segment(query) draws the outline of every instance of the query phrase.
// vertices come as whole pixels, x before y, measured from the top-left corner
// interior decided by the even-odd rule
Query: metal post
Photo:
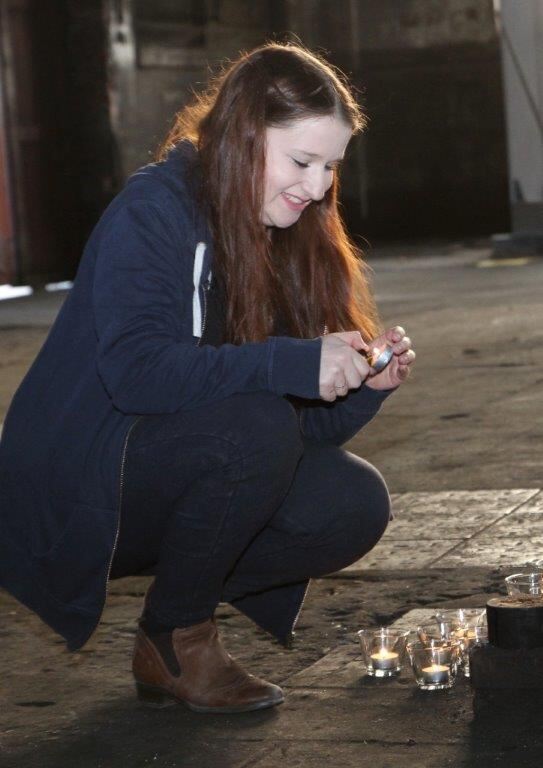
[[[13,83],[10,77],[10,64],[8,30],[8,5],[6,0],[0,0],[0,283],[21,283],[20,231],[17,225],[17,197],[14,182],[15,177],[14,168],[15,159],[13,143],[10,136],[12,127],[9,107],[13,105]]]
[[[506,113],[510,200],[512,227],[512,233],[503,235],[494,235],[493,242],[496,255],[515,253],[543,253],[543,0],[494,0],[495,15],[501,41],[504,89]]]

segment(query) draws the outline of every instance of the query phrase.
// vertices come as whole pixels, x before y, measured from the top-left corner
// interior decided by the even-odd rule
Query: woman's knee
[[[351,471],[348,478],[343,474],[341,487],[337,487],[334,501],[323,516],[315,515],[317,523],[312,533],[307,535],[306,547],[315,552],[315,560],[311,571],[311,576],[319,576],[338,571],[350,565],[366,555],[379,542],[385,531],[389,522],[391,509],[390,498],[386,484],[380,473],[368,463],[361,460],[358,471]]]
[[[389,491],[386,482],[384,478],[378,469],[368,462],[365,462],[366,468],[366,472],[365,487],[368,488],[368,494],[374,501],[377,515],[383,518],[384,528],[388,524],[391,512],[391,503]]]
[[[341,545],[346,549],[345,554],[351,560],[361,557],[374,547],[384,534],[391,516],[391,504],[388,489],[383,477],[377,469],[363,459],[357,459],[355,466],[351,468],[348,478],[344,478],[341,490],[337,489],[337,496],[335,506],[338,530],[341,530]]]
[[[388,525],[391,515],[391,504],[390,497],[386,483],[380,472],[368,462],[364,462],[364,467],[359,479],[360,485],[360,503],[355,507],[354,514],[356,518],[355,524],[359,526],[364,535],[365,541],[372,540],[372,547],[383,535]]]

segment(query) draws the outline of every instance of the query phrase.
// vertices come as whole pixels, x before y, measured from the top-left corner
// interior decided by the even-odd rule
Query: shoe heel
[[[146,706],[156,708],[164,708],[176,704],[176,700],[169,694],[158,688],[137,682],[136,687],[137,696],[139,701]]]

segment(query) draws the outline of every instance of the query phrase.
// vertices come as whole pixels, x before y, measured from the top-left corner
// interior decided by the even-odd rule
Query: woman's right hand
[[[319,392],[321,399],[332,402],[339,396],[345,396],[349,390],[358,388],[373,370],[364,356],[360,355],[358,350],[368,351],[369,347],[362,339],[360,332],[356,331],[338,332],[321,336],[322,342],[319,381]]]

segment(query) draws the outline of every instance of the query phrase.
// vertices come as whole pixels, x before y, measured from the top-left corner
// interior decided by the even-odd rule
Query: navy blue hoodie
[[[196,153],[189,143],[182,143],[161,163],[148,165],[136,172],[102,215],[86,246],[74,284],[42,348],[15,395],[7,415],[0,445],[0,583],[66,639],[70,650],[81,648],[95,629],[104,606],[108,576],[118,531],[125,444],[131,427],[141,414],[165,414],[204,405],[236,393],[264,390],[314,401],[301,411],[301,427],[306,435],[340,444],[356,433],[377,411],[386,394],[362,387],[337,404],[317,403],[321,340],[269,337],[265,342],[221,346],[199,345],[205,314],[205,287],[210,278],[213,260],[212,238],[199,198]],[[267,600],[249,599],[246,613],[279,638],[286,634],[283,603],[291,605],[289,622],[297,611],[304,591],[283,589]]]

